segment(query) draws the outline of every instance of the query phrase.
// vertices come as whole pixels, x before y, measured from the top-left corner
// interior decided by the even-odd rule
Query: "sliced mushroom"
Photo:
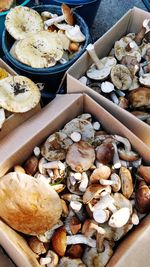
[[[65,159],[66,153],[66,151],[71,144],[72,144],[72,140],[64,133],[60,132],[56,132],[48,137],[48,138],[43,145],[41,149],[41,153],[43,157],[47,159],[49,161],[61,160]]]
[[[111,79],[113,83],[119,91],[120,90],[125,90],[129,89],[132,83],[132,81],[131,74],[129,70],[126,66],[119,64],[118,64],[112,68],[111,71]]]
[[[32,156],[25,162],[24,166],[25,172],[30,175],[33,176],[36,172],[38,168],[38,161],[37,157],[33,156]]]
[[[75,143],[69,147],[66,157],[66,161],[67,163],[71,168],[73,170],[77,172],[81,172],[86,171],[93,165],[95,158],[95,152],[92,146],[88,144],[88,143],[84,141],[79,141],[81,142]]]
[[[130,102],[133,108],[144,107],[148,107],[150,104],[150,89],[146,87],[140,87],[130,92],[128,96]]]
[[[82,118],[76,118],[72,120],[66,124],[62,130],[62,132],[68,136],[69,137],[71,137],[72,133],[76,132],[81,134],[82,140],[86,141],[90,141],[94,139],[94,136],[95,132],[92,126],[91,122],[89,122],[89,121]]]
[[[121,167],[120,170],[119,175],[121,179],[121,189],[124,196],[129,199],[131,196],[133,192],[133,182],[132,177],[130,172],[127,168],[123,167]]]

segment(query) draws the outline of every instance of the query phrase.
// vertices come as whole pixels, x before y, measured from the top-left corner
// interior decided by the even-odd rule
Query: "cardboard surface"
[[[36,107],[29,111],[24,113],[19,113],[13,114],[6,119],[3,125],[1,130],[0,131],[0,141],[3,138],[14,129],[20,125],[22,123],[39,111],[41,108],[39,103]],[[14,75],[12,76],[19,75],[10,67],[1,59],[0,60],[0,67],[4,68],[9,74]]]
[[[149,139],[150,131],[150,126],[143,122],[138,119],[127,111],[122,109],[106,98],[102,96],[90,88],[82,84],[77,80],[85,74],[88,68],[92,63],[91,59],[87,52],[85,52],[69,69],[67,72],[67,93],[85,93],[90,96],[106,109],[119,120],[128,128],[133,132],[150,148],[150,137]],[[150,13],[149,13],[137,8],[132,8],[134,9],[128,11],[117,23],[94,44],[95,49],[98,56],[100,58],[107,56],[114,44],[116,40],[118,40],[124,35],[130,32],[138,32],[141,27],[142,23],[145,18],[150,18]]]
[[[69,95],[59,95],[50,103],[37,114],[19,127],[10,134],[7,135],[1,142],[0,165],[0,176],[4,175],[9,170],[16,164],[20,164],[27,159],[32,152],[34,147],[41,144],[47,137],[55,131],[60,130],[64,125],[66,123],[80,114],[84,112],[89,112],[98,120],[99,120],[104,129],[113,134],[118,134],[127,137],[130,141],[135,150],[139,152],[150,165],[150,149],[145,145],[130,131],[97,103],[87,95],[75,94],[71,94]],[[148,218],[144,224],[144,228],[140,225],[136,227],[136,236],[131,234],[129,239],[127,239],[121,249],[117,251],[117,259],[114,253],[113,263],[107,267],[113,266],[120,267],[133,266],[131,265],[126,265],[126,261],[129,256],[136,262],[136,267],[142,267],[137,264],[143,260],[144,267],[147,267],[147,256],[149,252],[149,246],[143,249],[143,245],[146,237],[147,245],[150,241],[150,234],[149,236],[150,226],[149,220]],[[22,267],[21,258],[22,262],[27,252],[28,258],[30,253],[23,247],[24,253],[21,253],[17,246],[18,242],[20,242],[20,238],[9,229],[8,231],[1,221],[0,224],[0,242],[7,252],[13,259],[17,266]],[[24,267],[29,267],[38,266],[35,260],[35,265],[29,263]],[[139,250],[141,249],[142,253],[137,255],[136,250],[137,245]],[[117,260],[123,257],[121,264]],[[135,239],[140,241],[135,243]],[[133,239],[133,242],[129,241]],[[12,236],[10,236],[12,232]]]

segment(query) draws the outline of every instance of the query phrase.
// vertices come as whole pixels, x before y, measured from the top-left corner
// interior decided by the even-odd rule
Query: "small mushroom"
[[[115,142],[111,143],[113,144],[114,150],[113,162],[113,166],[115,169],[119,169],[121,167],[121,163],[119,158],[117,146]]]
[[[97,121],[96,121],[92,123],[93,129],[97,131],[100,130],[101,126],[99,122]]]
[[[99,182],[100,179],[108,179],[110,177],[111,171],[110,167],[109,167],[106,165],[101,164],[99,167],[99,168],[94,169],[94,170],[91,175],[90,177],[90,181],[91,183],[95,183]]]
[[[121,167],[119,173],[119,175],[121,179],[121,189],[124,196],[129,199],[131,196],[133,192],[133,182],[132,177],[130,172],[127,168],[123,167]]]
[[[112,68],[111,71],[111,79],[113,83],[119,91],[120,90],[125,90],[129,89],[132,83],[132,81],[131,74],[129,70],[126,66],[119,64],[118,64]]]
[[[47,28],[52,25],[56,23],[60,22],[64,20],[68,23],[66,24],[72,25],[74,24],[74,20],[73,16],[72,11],[66,4],[62,4],[61,7],[61,8],[63,15],[51,18],[52,19],[47,20],[44,22],[45,28]]]
[[[94,205],[93,210],[93,218],[94,216],[95,211],[97,215],[97,211],[95,210],[103,210],[107,209],[111,211],[113,213],[117,210],[114,204],[115,201],[114,201],[113,197],[109,194],[108,193],[106,194],[100,198],[100,200]],[[105,217],[107,217],[107,212],[106,215]]]
[[[31,175],[31,176],[35,174],[38,168],[38,161],[37,157],[33,156],[32,156],[25,162],[24,167],[24,168],[27,174]]]
[[[67,236],[66,231],[64,227],[61,227],[55,231],[53,235],[51,240],[52,242],[52,246],[55,253],[62,257],[65,255],[67,244]]]
[[[79,189],[81,192],[85,192],[87,188],[88,184],[89,180],[88,182],[88,177],[85,171],[84,173],[83,171],[81,181],[79,187]]]
[[[69,147],[66,157],[66,161],[67,163],[71,168],[73,170],[77,172],[82,172],[86,171],[93,165],[95,158],[95,152],[92,146],[86,142],[85,141],[81,141],[77,143],[75,143]]]
[[[32,250],[33,252],[39,255],[47,253],[46,252],[46,248],[43,243],[43,242],[40,241],[37,237],[33,236],[29,238],[28,242],[29,246]]]
[[[137,208],[140,213],[146,213],[150,212],[150,190],[149,185],[148,187],[144,181],[141,181],[137,189],[136,194],[136,204]]]
[[[150,167],[148,166],[144,166],[142,165],[138,167],[137,172],[145,181],[146,183],[150,184]]]
[[[78,81],[85,85],[87,85],[87,77],[86,76],[82,76]]]
[[[70,29],[69,27],[65,32],[65,36],[66,34],[67,38],[73,42],[78,43],[84,42],[86,38],[85,36],[81,31],[79,26],[77,25],[76,24],[73,28],[73,25]]]
[[[97,249],[93,248],[86,248],[82,259],[84,263],[85,263],[87,267],[105,267],[107,264],[113,253],[113,252],[112,248],[110,244],[107,240],[104,240],[104,250],[101,252],[97,253]]]
[[[114,228],[119,228],[125,225],[128,221],[130,217],[130,212],[129,208],[125,207],[118,210],[119,211],[114,212],[110,218],[108,223],[109,225],[110,226]]]
[[[35,146],[33,150],[34,155],[38,158],[39,157],[41,152],[39,147],[37,146]]]
[[[110,163],[113,159],[114,153],[114,148],[112,143],[102,143],[101,145],[96,148],[96,158],[98,161],[99,162],[106,165],[106,164]]]
[[[79,142],[81,139],[82,138],[80,133],[78,132],[73,132],[72,134],[71,132],[70,138],[71,138],[73,142]]]
[[[118,98],[115,93],[114,90],[115,92],[114,85],[110,82],[106,82],[108,81],[104,82],[101,84],[101,91],[106,94],[109,94],[112,101],[116,104],[120,103],[119,102]]]
[[[96,80],[102,80],[106,79],[109,75],[112,67],[117,63],[116,59],[113,57],[105,57],[100,60],[96,54],[94,47],[92,44],[89,44],[86,49],[88,52],[90,56],[94,63],[94,65],[92,65],[86,73],[89,78]]]
[[[129,105],[128,100],[128,99],[122,96],[120,98],[119,96],[119,101],[118,106],[124,109],[127,109]]]
[[[118,150],[119,156],[122,160],[129,161],[134,161],[138,160],[139,156],[136,152],[132,151],[126,151],[125,149],[119,148]]]
[[[134,39],[137,44],[140,45],[142,42],[144,38],[146,32],[149,28],[150,27],[149,24],[150,20],[149,19],[145,19],[143,22],[141,30],[136,34]]]
[[[85,204],[89,204],[87,203],[91,202],[92,199],[99,197],[99,195],[103,192],[110,193],[111,191],[111,190],[110,186],[103,186],[99,184],[91,184],[87,189],[83,196],[83,203]]]

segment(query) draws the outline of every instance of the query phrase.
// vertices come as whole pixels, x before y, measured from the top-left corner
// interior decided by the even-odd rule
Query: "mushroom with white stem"
[[[93,171],[90,177],[90,181],[91,183],[95,183],[99,182],[100,179],[106,179],[106,180],[110,177],[111,173],[111,170],[109,166],[101,164],[99,164],[99,167],[93,170]]]
[[[139,159],[139,157],[138,153],[135,152],[131,150],[132,151],[126,151],[125,149],[119,148],[118,149],[119,156],[122,160],[129,161],[135,161]]]
[[[69,216],[67,216],[64,224],[66,231],[69,235],[74,235],[78,233],[80,231],[81,227],[81,223],[79,219],[75,214],[75,213],[71,208],[68,215]]]
[[[150,105],[150,88],[148,87],[138,87],[140,88],[135,89],[129,93],[128,97],[132,108],[149,107]]]
[[[51,18],[57,17],[58,15],[57,14],[53,14],[53,13],[47,11],[43,11],[41,14],[42,19],[45,21]]]
[[[85,41],[86,37],[85,36],[81,31],[79,26],[77,25],[73,26],[75,27],[71,26],[73,27],[67,29],[65,32],[65,34],[68,38],[70,40],[74,42],[80,43]]]
[[[39,255],[47,253],[46,252],[46,248],[43,243],[44,242],[42,242],[35,236],[31,236],[30,238],[29,236],[28,243],[29,247],[31,248],[33,252]]]
[[[115,142],[111,143],[113,144],[114,150],[113,163],[113,167],[116,169],[120,169],[121,165],[120,158],[119,160],[118,150],[117,146]]]
[[[150,22],[150,19],[145,19],[143,22],[141,30],[135,35],[134,41],[139,45],[141,44],[144,38],[146,32],[150,30],[150,24],[149,26]]]
[[[91,236],[96,235],[96,244],[97,242],[96,246],[99,253],[100,252],[103,250],[103,243],[105,234],[105,230],[102,227],[98,226],[98,224],[93,220],[92,220],[89,219],[85,221],[82,227],[82,232],[81,230],[82,234],[83,234],[88,237],[93,237]]]
[[[94,65],[93,65],[88,69],[86,73],[89,78],[96,80],[102,80],[106,79],[109,75],[112,67],[117,63],[116,59],[113,57],[105,57],[100,60],[96,54],[94,47],[92,44],[89,44],[86,49],[88,52],[90,56],[94,63]]]
[[[50,26],[56,23],[58,23],[64,20],[68,23],[66,24],[72,25],[74,24],[74,20],[72,11],[66,4],[63,4],[62,3],[61,8],[63,15],[51,18],[51,19],[45,21],[44,24],[44,25],[46,29]]]
[[[87,267],[105,267],[107,264],[109,260],[113,254],[113,252],[112,248],[110,244],[107,240],[104,240],[104,251],[97,253],[97,249],[93,248],[86,248],[82,259],[84,263],[85,263]]]
[[[111,185],[113,193],[114,192],[118,192],[121,188],[121,181],[119,175],[115,173],[112,173],[110,177],[110,180],[114,182],[115,183]]]
[[[57,161],[54,161],[43,163],[43,167],[46,169],[56,169],[63,170],[64,172],[65,168],[65,164],[60,161],[56,160]]]
[[[66,201],[70,202],[71,201],[76,201],[77,199],[77,201],[81,200],[81,197],[79,195],[67,193],[62,195],[61,194],[61,198]]]
[[[106,94],[109,94],[110,96],[110,97],[115,104],[118,104],[119,102],[119,100],[115,93],[115,89],[113,84],[110,82],[106,82],[108,81],[104,82],[101,84],[101,91]]]
[[[101,198],[94,206],[93,209],[93,218],[94,216],[95,211],[97,215],[96,209],[97,210],[101,210],[100,209],[102,210],[107,209],[111,211],[112,213],[116,212],[117,209],[116,208],[114,204],[114,202],[115,202],[113,197],[109,194],[108,193],[103,196]],[[99,223],[101,222],[99,221],[98,221]],[[106,216],[107,218],[107,213]],[[100,220],[102,219],[97,219]],[[96,218],[95,219],[96,221]]]

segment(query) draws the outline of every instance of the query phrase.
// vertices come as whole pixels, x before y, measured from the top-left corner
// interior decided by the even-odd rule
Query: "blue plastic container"
[[[9,11],[10,10],[4,12],[0,12],[0,50],[1,52],[2,44],[2,33],[4,29],[4,25],[5,19],[6,16]],[[18,5],[27,6],[31,3],[31,0],[24,0],[26,1],[22,0],[17,0],[17,3]]]
[[[80,6],[82,7],[77,8],[76,11],[85,21],[90,28],[92,25],[98,10],[101,0],[40,0],[41,3],[46,4],[53,4],[62,5],[60,4],[64,3],[68,4],[70,7],[74,8]]]
[[[81,55],[85,50],[87,46],[90,42],[91,41],[88,27],[84,20],[77,14],[74,11],[74,16],[77,24],[80,26],[81,30],[86,37],[86,39],[81,50],[77,55],[66,63],[62,65],[61,64],[57,64],[53,67],[47,68],[33,68],[21,63],[14,58],[13,58],[9,52],[11,47],[14,42],[14,40],[9,34],[6,30],[4,30],[2,38],[2,46],[4,54],[6,59],[11,65],[19,74],[24,75],[30,78],[35,82],[39,82],[46,83],[46,87],[44,92],[43,90],[43,96],[44,94],[46,98],[48,95],[55,94],[57,91],[62,78],[65,72]],[[62,13],[60,8],[59,6],[51,5],[41,5],[32,7],[40,13],[46,10],[59,15]]]

